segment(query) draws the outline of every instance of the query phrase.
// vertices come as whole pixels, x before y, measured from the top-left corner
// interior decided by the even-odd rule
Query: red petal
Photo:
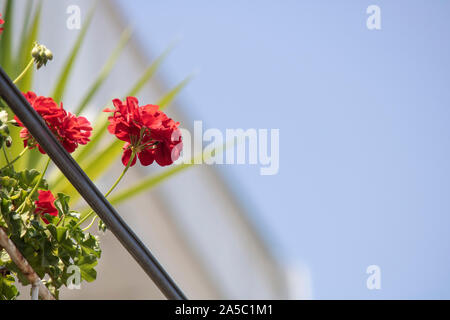
[[[155,158],[154,154],[153,149],[147,149],[137,154],[141,163],[143,166],[147,166],[153,163]]]
[[[122,162],[124,166],[128,166],[127,165],[130,159],[132,152],[133,151],[129,148],[127,148],[124,152],[122,156]],[[137,156],[135,156],[130,166],[131,167],[135,165]]]

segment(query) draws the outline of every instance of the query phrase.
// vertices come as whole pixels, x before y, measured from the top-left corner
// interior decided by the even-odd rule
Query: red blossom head
[[[5,21],[2,19],[1,18],[1,12],[0,15],[0,25],[4,24]],[[3,32],[4,28],[0,28],[0,34]]]
[[[46,219],[44,217],[45,214],[48,214],[52,216],[58,216],[58,211],[54,204],[55,198],[51,192],[51,191],[38,190],[39,195],[37,201],[35,201],[35,214],[36,214],[40,215],[43,221],[47,224],[50,222]]]
[[[181,131],[178,129],[179,123],[172,120],[155,105],[149,105],[139,106],[137,98],[128,96],[125,102],[115,98],[113,102],[115,109],[105,109],[104,112],[113,112],[113,115],[108,118],[110,123],[108,127],[109,132],[115,135],[119,139],[126,142],[124,146],[124,152],[122,158],[123,165],[127,165],[134,149],[142,165],[146,166],[151,164],[155,161],[162,166],[166,166],[171,164],[179,158],[182,148]],[[136,156],[130,165],[133,166],[136,162]]]
[[[37,96],[35,93],[30,91],[24,95],[30,104],[42,117],[50,129],[55,135],[67,151],[71,153],[77,148],[79,144],[83,145],[87,143],[91,134],[92,128],[88,120],[83,117],[77,117],[63,109],[62,103],[60,106],[50,97]],[[32,137],[27,128],[25,128],[21,121],[15,115],[15,119],[19,126],[24,127],[20,132],[20,136],[24,141],[24,146],[31,148],[37,147],[42,154],[46,153],[41,147]]]

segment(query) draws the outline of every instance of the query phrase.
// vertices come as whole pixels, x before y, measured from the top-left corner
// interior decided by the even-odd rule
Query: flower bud
[[[52,60],[53,59],[53,55],[51,51],[47,49],[45,51],[45,56],[46,56],[48,60]]]
[[[36,46],[34,47],[33,48],[31,52],[32,57],[36,59],[39,58],[39,53],[40,51],[38,47]]]
[[[12,144],[12,140],[11,136],[8,136],[5,141],[5,143],[6,147],[10,148]]]
[[[37,68],[38,69],[47,63],[48,61],[53,59],[53,55],[51,51],[44,46],[44,45],[36,43],[33,48],[31,52],[31,54],[36,64]]]

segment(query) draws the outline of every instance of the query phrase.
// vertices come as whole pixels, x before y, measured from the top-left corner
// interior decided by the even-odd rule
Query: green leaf
[[[0,37],[0,63],[11,77],[14,78],[14,75],[18,75],[27,64],[31,58],[31,51],[33,44],[37,37],[39,28],[41,2],[39,2],[32,24],[29,28],[28,33],[26,30],[22,30],[22,38],[20,44],[20,51],[15,55],[22,58],[18,59],[13,59],[11,51],[12,50],[10,40],[12,30],[8,23],[8,19],[5,19],[5,28],[4,32]],[[9,150],[12,155],[16,155],[19,154],[23,147],[23,145],[19,136],[20,128],[12,126],[10,129],[10,134],[14,142]],[[30,69],[26,74],[17,84],[17,85],[21,91],[27,91],[31,88],[31,84],[34,70]],[[12,6],[13,0],[6,1],[5,11],[2,17],[6,18],[6,15],[12,17]],[[22,158],[17,161],[14,166],[22,169],[27,162],[28,154],[25,154]],[[2,167],[5,163],[2,156],[0,160],[0,164]],[[12,112],[8,107],[8,112],[10,116],[14,116]],[[26,10],[29,10],[30,6],[29,4]],[[23,44],[27,44],[24,48]]]
[[[3,32],[0,36],[0,64],[11,78],[13,78],[15,73],[15,67],[12,50],[13,13],[14,1],[10,0],[5,1],[5,7],[2,13],[2,18],[6,22],[1,26],[5,28]],[[11,147],[7,150],[11,155],[15,155],[19,153],[22,148],[21,141],[19,134],[20,128],[14,127],[10,127],[10,135],[12,139],[13,143]],[[13,165],[17,166],[15,167],[20,167],[25,162],[21,159]],[[0,166],[4,166],[5,162],[2,155],[0,159]],[[10,119],[13,115],[12,111],[8,107],[7,109]]]
[[[91,282],[95,280],[97,276],[97,272],[94,268],[97,264],[97,259],[93,256],[82,256],[77,262],[76,264],[80,269],[82,279],[87,280],[85,281]]]
[[[77,57],[82,44],[84,40],[95,10],[95,5],[94,5],[83,24],[77,39],[67,60],[56,82],[56,85],[53,91],[53,94],[51,95],[56,102],[60,102],[63,96],[68,83],[69,78],[74,66],[75,61]]]
[[[118,44],[106,62],[97,78],[92,85],[86,94],[83,98],[80,104],[77,108],[75,112],[76,114],[80,114],[86,107],[101,86],[109,75],[117,61],[122,51],[129,40],[131,35],[131,29],[129,28],[122,32],[122,34]]]
[[[59,216],[69,215],[69,205],[70,197],[62,193],[58,193],[57,196],[57,198],[54,203],[59,213]]]
[[[55,225],[59,222],[59,218],[55,216],[53,216],[47,213],[45,213],[43,217],[44,218],[49,222],[49,225]]]
[[[20,74],[29,62],[31,58],[31,52],[35,42],[37,41],[39,33],[42,7],[42,2],[39,2],[34,15],[32,22],[27,31],[25,29],[22,36],[23,37],[18,56],[20,57],[17,63],[17,75]],[[22,92],[26,92],[31,90],[33,79],[34,71],[35,71],[33,66],[25,75],[17,84],[17,85]]]
[[[23,223],[19,215],[15,213],[17,212],[11,210],[12,205],[12,201],[11,200],[4,197],[2,197],[0,201],[0,212],[2,217],[4,221],[8,227],[8,231],[10,234],[14,234],[23,235],[25,231]]]
[[[144,179],[132,186],[118,192],[109,198],[110,203],[114,205],[118,204],[126,200],[128,200],[148,190],[171,177],[176,174],[190,167],[196,163],[200,162],[199,160],[204,161],[210,157],[212,153],[216,154],[223,151],[231,145],[227,143],[215,149],[210,154],[204,153],[196,156],[192,158],[186,163],[180,164],[168,169],[163,172],[150,177]]]
[[[14,70],[14,66],[12,56],[12,36],[14,16],[13,11],[14,13],[14,1],[10,0],[6,0],[5,9],[2,15],[2,19],[6,22],[2,26],[4,29],[0,39],[0,64],[4,69],[6,73],[10,75]]]
[[[174,99],[185,86],[191,81],[195,74],[191,74],[183,80],[177,85],[162,97],[157,104],[158,105],[159,105],[161,110],[168,106]]]
[[[98,240],[95,236],[84,232],[77,224],[81,216],[70,210],[68,203],[69,199],[66,195],[59,193],[55,204],[61,217],[63,214],[64,220],[45,213],[44,218],[48,220],[49,224],[44,224],[39,216],[35,214],[35,206],[33,201],[28,201],[27,195],[30,189],[37,184],[40,174],[37,170],[24,170],[16,173],[12,168],[4,168],[0,174],[0,224],[8,234],[11,240],[29,263],[40,278],[46,278],[48,286],[56,297],[61,286],[67,283],[68,276],[67,271],[68,266],[75,264],[80,268],[82,279],[93,281],[96,277],[95,267],[101,255],[101,251]],[[24,285],[29,285],[29,281],[9,258],[1,252],[0,265],[5,267],[16,275],[18,281]],[[7,286],[1,286],[5,284],[0,282],[0,298],[14,298],[10,291],[12,283],[6,282]],[[0,272],[0,277],[4,278],[4,274]]]
[[[80,244],[84,255],[93,255],[98,258],[100,258],[101,254],[101,252],[98,241],[96,237],[90,234],[87,234],[84,240]]]
[[[157,57],[151,65],[145,70],[143,74],[129,91],[127,95],[125,96],[136,96],[147,82],[150,80],[159,68],[168,55],[172,50],[174,46],[175,45],[170,45],[161,55]]]
[[[54,251],[50,242],[45,240],[42,244],[40,254],[40,263],[39,267],[40,267],[44,269],[58,264],[59,260],[59,258],[53,253]]]
[[[15,300],[19,294],[19,292],[15,285],[15,280],[13,276],[11,275],[4,275],[0,274],[0,300]]]
[[[101,232],[105,233],[107,229],[107,227],[105,223],[100,219],[99,218],[98,225],[98,230]]]
[[[10,168],[6,168],[1,171],[2,176],[0,176],[0,183],[1,181],[0,187],[11,188],[9,187],[17,188],[17,191],[23,190],[28,192],[38,183],[40,176],[40,172],[34,169],[17,172]],[[38,187],[42,189],[47,189],[48,185],[45,179],[42,179]],[[11,195],[11,199],[13,198]]]
[[[22,70],[20,69],[24,64],[23,60],[30,58],[30,51],[26,51],[27,45],[28,45],[27,40],[29,33],[28,26],[29,28],[29,23],[32,19],[32,15],[33,1],[28,1],[24,12],[24,16],[22,30],[20,34],[20,38],[18,51],[17,58],[15,62],[15,70],[16,74],[20,74]]]
[[[91,180],[95,180],[101,176],[111,165],[113,162],[118,160],[120,155],[122,152],[123,141],[116,139],[111,142],[110,144],[100,151],[97,152],[95,157],[89,158],[86,164],[82,166],[84,171],[88,175]],[[74,202],[80,197],[78,193],[74,187],[69,183],[65,183],[65,187],[61,191],[68,195],[69,195]]]
[[[32,22],[27,31],[23,30],[22,41],[18,55],[17,66],[17,75],[25,68],[31,58],[31,51],[38,37],[40,28],[41,10],[42,6],[40,1],[34,15]],[[30,168],[35,167],[42,155],[36,150],[28,150],[15,165],[19,168],[25,167]],[[31,91],[35,69],[33,66],[17,84],[18,88],[23,92]],[[12,130],[14,143],[12,147],[12,153],[17,155],[21,152],[23,147],[22,140],[20,137],[20,132],[21,128],[13,127]]]
[[[38,150],[37,148],[36,148],[26,151],[19,161],[22,160],[22,163],[25,162],[27,163],[26,168],[31,168],[36,167],[41,163],[45,162],[45,155],[41,154]]]
[[[68,235],[68,229],[65,227],[57,227],[51,224],[50,224],[46,226],[48,227],[47,228],[50,232],[52,236],[58,243],[64,242],[67,239]]]
[[[162,173],[146,178],[142,180],[136,184],[111,196],[109,200],[111,204],[115,205],[132,198],[153,187],[169,178],[179,172],[193,165],[191,164],[181,164],[167,170]]]
[[[24,189],[27,188],[31,189],[38,183],[40,176],[40,172],[34,169],[30,169],[32,170],[24,170],[17,173],[17,175],[19,182]],[[42,179],[38,187],[42,189],[48,189],[48,187],[47,183],[45,179]]]
[[[71,210],[66,214],[69,218],[70,217],[77,221],[80,219],[80,213],[79,213],[75,211]]]
[[[10,258],[8,254],[5,249],[4,251],[3,249],[1,250],[0,251],[0,266],[6,265],[4,264],[10,261]]]

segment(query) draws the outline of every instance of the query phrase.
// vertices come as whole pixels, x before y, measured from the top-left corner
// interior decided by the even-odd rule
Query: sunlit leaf
[[[134,85],[127,94],[126,96],[136,96],[147,82],[151,79],[165,59],[172,50],[174,46],[175,45],[171,45],[158,57],[156,59],[145,71],[143,74]]]
[[[83,98],[80,104],[76,109],[75,113],[79,114],[83,111],[109,75],[116,63],[119,57],[125,46],[128,42],[130,38],[131,34],[131,29],[127,28],[122,34],[117,47],[113,51],[108,59],[104,65],[97,78],[87,92]]]
[[[53,99],[58,102],[60,102],[66,89],[71,72],[72,71],[77,57],[84,40],[95,10],[95,5],[89,13],[85,21],[84,22],[77,39],[66,62],[63,67],[59,76],[57,79],[55,87],[52,94]]]
[[[7,74],[11,75],[14,70],[12,47],[12,38],[14,15],[14,1],[10,0],[6,0],[5,8],[2,14],[2,19],[6,22],[1,26],[4,28],[3,32],[1,36],[0,47],[0,64],[3,68]]]
[[[21,71],[21,66],[23,63],[24,57],[30,57],[30,52],[26,52],[28,38],[29,32],[29,24],[32,20],[32,13],[33,3],[32,1],[28,1],[25,8],[24,12],[24,16],[22,30],[20,36],[19,47],[17,53],[17,58],[15,64],[15,71],[18,75]]]
[[[109,198],[110,203],[115,205],[132,198],[148,190],[165,181],[169,178],[182,171],[192,166],[196,163],[203,162],[209,159],[213,154],[217,154],[221,153],[228,148],[232,146],[231,142],[223,145],[216,148],[210,153],[205,153],[195,156],[185,163],[180,164],[172,167],[168,169],[163,172],[143,179],[134,185],[121,190],[114,194]]]
[[[162,173],[143,179],[133,186],[126,189],[113,194],[109,200],[113,205],[115,205],[138,195],[145,191],[146,191],[166,180],[177,173],[178,173],[185,169],[189,168],[193,164],[181,164],[168,169]]]
[[[40,30],[41,12],[42,6],[40,1],[34,14],[31,24],[25,32],[24,32],[22,42],[19,53],[18,52],[19,59],[17,63],[18,75],[26,66],[31,58],[31,51],[35,43],[38,39],[39,31]],[[17,84],[20,90],[24,92],[31,90],[32,82],[33,82],[34,68],[31,68],[25,75]]]
[[[18,56],[17,68],[19,73],[25,68],[31,58],[31,51],[35,42],[38,37],[40,28],[41,10],[41,2],[39,2],[34,14],[31,24],[28,26],[28,30],[23,34],[24,38]],[[17,163],[16,166],[20,168],[27,167],[34,167],[41,158],[41,154],[35,151],[33,152],[28,151]],[[31,90],[35,70],[33,66],[25,75],[17,84],[17,85],[22,92],[26,92]],[[20,128],[15,127],[12,129],[13,133],[13,141],[15,142],[11,150],[13,154],[19,154],[23,147],[22,140],[19,136]]]
[[[85,172],[91,180],[95,180],[104,174],[107,169],[116,161],[118,160],[122,151],[122,147],[124,142],[116,139],[110,144],[101,150],[97,151],[96,155],[93,159],[89,159],[86,165],[82,167]],[[75,201],[79,198],[79,194],[71,184],[66,183],[64,189],[62,189],[62,192],[68,195]]]
[[[162,109],[163,109],[169,105],[185,86],[191,81],[195,74],[191,74],[183,80],[177,85],[167,93],[158,101],[157,105],[159,105],[161,110]]]

